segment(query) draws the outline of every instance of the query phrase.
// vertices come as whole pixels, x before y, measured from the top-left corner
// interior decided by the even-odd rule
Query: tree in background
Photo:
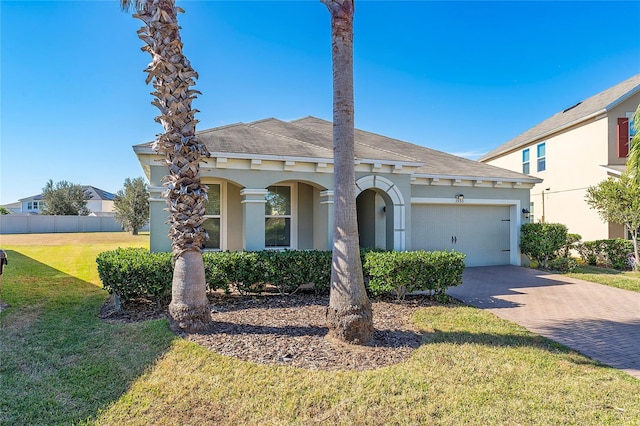
[[[3,206],[0,206],[0,215],[7,215],[11,213],[10,211]]]
[[[625,225],[631,234],[634,250],[635,261],[633,266],[634,270],[640,270],[640,259],[638,243],[638,235],[640,231],[640,180],[633,178],[629,173],[625,173],[619,178],[615,178],[611,177],[601,182],[596,186],[589,187],[585,198],[590,207],[597,210],[603,221],[613,223]]]
[[[132,234],[137,235],[139,230],[149,221],[149,193],[147,184],[145,178],[139,177],[132,179],[126,178],[123,188],[118,191],[115,196],[114,203],[115,216],[116,220],[122,224],[123,228]]]
[[[50,179],[43,189],[42,198],[43,206],[41,209],[41,214],[48,215],[88,215],[90,211],[86,208],[89,197],[85,192],[80,185],[74,184],[64,180],[55,183]]]
[[[329,305],[327,309],[327,324],[330,330],[329,335],[347,343],[364,344],[372,338],[374,330],[371,304],[365,290],[359,247],[356,205],[356,195],[354,160],[354,106],[353,83],[353,30],[354,0],[321,0],[331,13],[333,78],[333,135],[334,157],[334,217],[332,267]]]
[[[134,7],[138,11],[133,16],[144,23],[137,36],[146,44],[142,49],[151,55],[152,60],[144,72],[148,73],[146,83],[152,82],[154,88],[152,104],[158,108],[161,114],[154,119],[161,124],[165,132],[157,136],[152,148],[158,153],[165,155],[165,163],[170,173],[162,179],[166,190],[162,194],[167,201],[174,266],[172,285],[172,297],[169,310],[171,328],[195,332],[208,329],[212,323],[206,291],[205,272],[202,251],[207,234],[203,226],[208,187],[201,185],[199,164],[202,156],[210,156],[207,148],[200,143],[196,135],[195,109],[191,105],[199,92],[192,89],[198,76],[183,52],[183,45],[180,36],[177,14],[184,11],[175,5],[174,0],[121,0],[121,5],[124,10]]]

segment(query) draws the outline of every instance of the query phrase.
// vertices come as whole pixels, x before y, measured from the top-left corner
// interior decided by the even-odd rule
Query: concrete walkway
[[[489,310],[498,316],[521,325],[533,332],[551,339],[605,364],[624,371],[640,380],[640,293],[615,288],[530,269],[512,266],[466,268],[462,285],[448,289],[448,294],[473,306]]]

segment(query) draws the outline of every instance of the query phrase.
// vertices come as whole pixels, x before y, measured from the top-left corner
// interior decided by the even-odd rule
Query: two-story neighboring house
[[[88,210],[93,214],[108,213],[112,214],[114,211],[114,194],[108,192],[90,185],[82,185],[82,188],[88,198],[87,205]],[[41,212],[43,205],[42,194],[37,195],[21,199],[19,201],[20,208],[16,213],[38,214]]]
[[[531,190],[530,221],[535,222],[562,223],[568,226],[569,232],[580,234],[584,241],[622,237],[627,237],[622,225],[603,222],[595,210],[591,209],[585,201],[586,190],[611,176],[618,176],[625,170],[632,130],[630,119],[640,103],[640,73],[612,87],[558,113],[481,157],[478,161],[544,179]]]

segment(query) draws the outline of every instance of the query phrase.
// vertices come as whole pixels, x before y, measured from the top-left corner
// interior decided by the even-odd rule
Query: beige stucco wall
[[[633,113],[640,103],[640,93],[638,93],[617,105],[613,108],[608,115],[609,125],[608,139],[609,141],[608,164],[614,164],[621,165],[626,163],[626,158],[622,158],[618,157],[617,146],[617,118],[627,117]]]
[[[226,182],[226,198],[223,204],[223,209],[222,227],[226,230],[226,234],[223,234],[223,238],[226,238],[226,244],[224,248],[231,251],[238,251],[243,249],[243,244],[242,203],[241,205],[240,187],[229,182]]]
[[[606,164],[608,153],[607,141],[610,133],[607,116],[602,116],[586,124],[535,142],[518,150],[488,162],[488,164],[522,172],[522,151],[526,148],[530,149],[531,175],[543,179],[542,183],[535,186],[531,191],[531,200],[534,205],[532,221],[541,221],[543,213],[542,193],[544,189],[544,209],[545,221],[549,223],[561,223],[566,224],[570,233],[579,233],[584,241],[609,238],[609,226],[601,221],[595,210],[590,209],[584,198],[588,187],[594,185],[607,178],[607,172],[601,166]],[[536,172],[537,161],[536,152],[537,144],[546,142],[546,171]]]

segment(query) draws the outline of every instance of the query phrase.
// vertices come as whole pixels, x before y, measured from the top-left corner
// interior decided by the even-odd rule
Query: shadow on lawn
[[[92,284],[71,276],[16,251],[8,251],[10,266],[3,275],[2,299],[12,306],[1,314],[2,342],[0,349],[2,384],[0,388],[0,424],[74,424],[96,416],[99,411],[120,398],[137,378],[167,351],[176,336],[170,332],[164,321],[119,325],[111,325],[101,322],[96,315],[107,294]]]
[[[277,337],[285,337],[289,338],[304,337],[315,337],[320,338],[325,337],[328,333],[328,328],[323,326],[297,326],[293,325],[279,326],[267,326],[261,325],[214,321],[211,332],[201,334],[216,335],[220,334],[233,336],[254,335],[271,335]],[[423,343],[423,334],[418,332],[407,330],[375,329],[373,339],[364,346],[391,348],[402,348],[406,347],[416,349]]]

